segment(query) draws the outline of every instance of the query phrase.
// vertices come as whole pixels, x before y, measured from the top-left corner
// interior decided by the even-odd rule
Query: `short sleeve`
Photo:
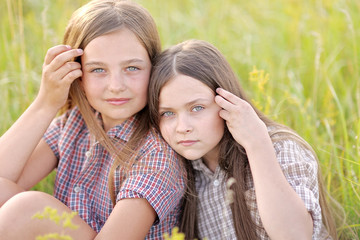
[[[286,178],[289,183],[303,201],[306,208],[311,215],[312,216],[314,229],[313,234],[313,239],[317,239],[317,236],[321,233],[322,223],[321,209],[319,201],[318,172],[318,164],[315,157],[312,152],[294,141],[290,140],[275,142],[274,146],[279,163]]]
[[[134,166],[121,186],[116,201],[127,198],[142,198],[146,199],[156,212],[159,221],[163,221],[166,217],[179,203],[182,197],[184,189],[184,181],[178,163],[178,158],[173,154],[167,155],[162,151],[157,149],[152,151],[144,156],[139,161],[136,166]]]
[[[58,148],[58,144],[60,136],[61,126],[61,118],[63,117],[58,117],[54,119],[48,128],[43,137],[43,138],[47,144],[48,144],[58,160],[60,157],[59,151]]]
[[[69,110],[60,116],[54,119],[46,131],[43,137],[45,141],[50,147],[57,159],[60,159],[66,152],[70,157],[71,153],[69,152],[70,146],[75,147],[77,141],[82,140],[83,136],[80,136],[80,134],[84,134],[88,131],[82,131],[86,130],[86,126],[80,112],[77,107]]]

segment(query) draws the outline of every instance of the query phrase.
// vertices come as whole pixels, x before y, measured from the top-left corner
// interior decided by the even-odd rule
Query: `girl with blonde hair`
[[[51,233],[62,233],[74,239],[161,239],[164,232],[169,232],[177,223],[180,211],[180,202],[185,187],[181,162],[173,150],[169,147],[156,130],[148,124],[147,91],[153,61],[160,51],[160,41],[154,20],[144,8],[137,4],[126,1],[114,0],[93,0],[76,11],[70,20],[64,36],[64,44],[49,49],[45,57],[41,85],[38,95],[26,111],[0,139],[0,235],[2,239],[31,239]],[[80,227],[76,230],[65,228],[48,220],[30,219],[37,212],[41,212],[46,205],[59,211],[60,215],[64,212],[76,211],[78,215],[74,218],[74,223]],[[53,196],[41,192],[27,191],[56,167],[57,172]],[[63,115],[55,117],[61,107]]]
[[[187,168],[188,182],[183,204],[183,210],[180,228],[186,235],[186,239],[239,239],[243,240],[266,239],[336,239],[335,227],[325,200],[316,154],[304,140],[292,130],[271,120],[254,107],[246,97],[237,77],[224,57],[214,46],[204,41],[190,40],[166,49],[156,60],[149,86],[149,105],[151,120],[171,147],[183,157]]]

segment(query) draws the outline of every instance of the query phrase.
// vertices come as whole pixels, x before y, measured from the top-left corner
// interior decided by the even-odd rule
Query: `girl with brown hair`
[[[187,190],[184,199],[180,230],[186,234],[186,238],[229,239],[336,239],[335,227],[325,200],[316,154],[306,142],[292,130],[269,119],[254,107],[246,97],[235,74],[222,54],[211,44],[198,40],[189,40],[165,50],[156,60],[149,86],[149,106],[151,120],[171,147],[185,159],[188,176]]]
[[[37,236],[49,233],[62,233],[74,239],[161,239],[164,232],[169,232],[178,222],[180,211],[180,202],[185,187],[181,162],[175,153],[149,124],[148,118],[147,97],[148,84],[154,59],[160,51],[160,41],[154,20],[146,10],[137,4],[126,1],[114,0],[94,0],[77,10],[70,20],[64,36],[64,44],[49,49],[44,60],[42,80],[38,96],[18,120],[0,139],[0,233],[1,239],[33,239]],[[35,213],[43,210],[47,205],[55,209],[61,213],[75,211],[79,214],[73,219],[78,229],[65,229],[49,220],[30,219]],[[54,192],[54,196],[39,192],[27,191],[55,168],[57,169]],[[61,116],[54,118],[65,103],[64,112]]]

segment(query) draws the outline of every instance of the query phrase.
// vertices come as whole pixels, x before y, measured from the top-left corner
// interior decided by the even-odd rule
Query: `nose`
[[[192,128],[191,119],[190,121],[189,116],[183,115],[179,115],[177,119],[176,132],[179,133],[184,134],[189,133],[193,131],[193,126]]]
[[[108,82],[108,87],[111,92],[120,92],[125,90],[126,88],[126,81],[125,77],[118,73],[113,73],[115,74],[111,74],[111,75]]]

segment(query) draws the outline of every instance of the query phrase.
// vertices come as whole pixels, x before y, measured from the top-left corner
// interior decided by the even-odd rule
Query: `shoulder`
[[[313,152],[300,141],[292,139],[285,139],[279,140],[273,143],[277,158],[280,165],[285,176],[288,180],[293,178],[298,180],[301,178],[309,178],[315,181],[317,177],[318,165],[317,159]]]
[[[286,130],[284,132],[280,132],[272,135],[272,140],[275,151],[280,163],[284,162],[295,162],[301,160],[311,162],[316,162],[316,156],[314,151],[311,147],[306,141],[296,134]]]
[[[50,136],[57,136],[56,138],[68,139],[66,141],[70,139],[78,139],[79,134],[83,134],[82,133],[86,134],[88,132],[87,129],[85,122],[78,108],[74,106],[74,108],[67,111],[61,115],[55,118],[49,127],[45,135],[45,136],[49,137]]]
[[[167,155],[172,157],[176,157],[177,155],[175,152],[167,143],[162,137],[161,135],[155,128],[151,127],[148,132],[148,133],[145,138],[142,147],[141,145],[142,152],[145,152],[154,154],[163,153]]]
[[[81,126],[81,127],[86,124],[85,123],[81,113],[77,106],[73,108],[69,110],[59,117],[60,121],[61,121],[62,125],[73,125],[78,127]]]
[[[136,162],[127,173],[126,179],[122,184],[121,191],[134,192],[141,193],[142,196],[148,199],[148,195],[157,195],[156,199],[161,196],[170,194],[173,198],[176,194],[176,198],[181,198],[185,185],[183,165],[178,155],[168,145],[162,138],[160,134],[154,129],[151,127],[144,139],[140,144],[140,147],[136,153]],[[134,198],[129,195],[123,195],[122,193],[121,198]],[[168,197],[163,199],[169,199],[169,195]]]
[[[80,112],[77,107],[69,110],[54,119],[44,134],[43,138],[53,151],[57,158],[61,158],[60,157],[62,151],[71,152],[68,147],[75,147],[78,142],[82,140],[84,136],[86,136],[87,132],[88,132],[84,121]]]
[[[310,176],[312,175],[316,176],[318,169],[318,162],[317,157],[315,152],[309,144],[302,138],[296,133],[292,130],[286,127],[268,127],[269,133],[271,137],[275,151],[277,159],[284,173],[288,173],[295,176],[300,175]]]
[[[61,128],[63,128],[66,126],[73,125],[77,127],[81,127],[85,125],[85,123],[82,116],[80,111],[77,106],[73,108],[68,110],[53,120],[52,125],[57,125]]]

